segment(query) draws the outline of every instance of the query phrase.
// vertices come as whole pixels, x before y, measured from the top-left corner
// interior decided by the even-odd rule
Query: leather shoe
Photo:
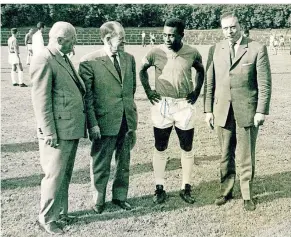
[[[229,194],[226,196],[220,196],[215,200],[215,204],[219,206],[223,205],[228,201],[231,199],[233,199],[233,196],[231,192],[230,194]]]
[[[25,84],[23,83],[18,86],[22,87],[29,87]]]
[[[100,214],[104,211],[105,207],[104,203],[103,205],[94,205],[92,208],[94,211],[95,212],[98,214]]]
[[[65,232],[61,229],[60,229],[55,221],[45,224],[41,223],[38,220],[37,222],[40,228],[47,232],[48,233],[52,235],[61,235]]]
[[[69,225],[74,223],[75,221],[76,223],[78,218],[75,216],[70,215],[66,214],[60,214],[59,219],[57,222],[63,225]]]
[[[192,204],[196,201],[194,199],[191,195],[191,185],[189,184],[185,184],[185,189],[181,190],[179,194],[182,199],[187,203]]]
[[[160,204],[165,202],[167,197],[166,193],[163,188],[163,185],[156,185],[155,196],[154,194],[153,201],[155,203]]]
[[[247,211],[254,211],[256,208],[256,206],[254,202],[252,201],[254,200],[244,200],[244,209]]]
[[[112,203],[119,206],[121,208],[125,210],[131,210],[132,208],[130,204],[128,202],[119,200],[117,199],[112,199]]]
[[[13,86],[19,86],[19,84],[17,83],[13,83]]]

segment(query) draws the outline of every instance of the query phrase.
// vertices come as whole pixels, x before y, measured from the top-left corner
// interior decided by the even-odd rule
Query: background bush
[[[209,29],[218,28],[220,24],[219,19],[221,14],[226,11],[233,11],[237,13],[239,17],[241,25],[250,29],[255,28],[265,29],[266,28],[285,28],[291,26],[291,4],[270,4],[258,5],[252,4],[246,5],[236,4],[238,5],[196,4],[193,5],[189,4],[1,4],[1,17],[2,27],[10,27],[35,26],[39,20],[45,22],[47,26],[51,26],[55,22],[61,20],[71,22],[74,26],[85,27],[98,27],[107,20],[117,20],[125,27],[161,27],[166,19],[174,16],[183,19],[186,23],[187,29]]]

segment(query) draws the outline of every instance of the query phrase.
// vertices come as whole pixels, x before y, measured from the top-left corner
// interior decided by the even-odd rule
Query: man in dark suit
[[[251,211],[256,208],[252,198],[252,188],[255,169],[255,150],[256,142],[259,126],[264,124],[265,117],[269,112],[269,107],[271,95],[271,74],[269,60],[266,46],[260,44],[252,40],[241,35],[240,26],[237,17],[231,13],[227,13],[221,16],[221,24],[224,35],[226,39],[218,43],[210,49],[210,54],[212,58],[211,62],[207,71],[205,102],[206,122],[210,127],[217,126],[217,132],[222,152],[220,167],[220,183],[221,181],[220,195],[215,202],[218,205],[222,205],[232,198],[232,193],[236,174],[235,157],[236,145],[239,149],[240,169],[240,184],[245,210]]]
[[[136,90],[136,71],[135,60],[133,56],[123,51],[125,39],[125,33],[123,27],[117,22],[112,21],[103,24],[100,29],[101,38],[104,44],[102,49],[84,56],[81,60],[79,70],[79,74],[85,82],[87,92],[85,98],[86,106],[88,114],[88,130],[90,138],[92,142],[91,155],[91,175],[94,205],[93,210],[99,214],[103,212],[105,205],[106,189],[110,172],[110,167],[113,153],[115,149],[116,172],[113,183],[112,192],[112,202],[117,205],[126,210],[130,210],[132,206],[126,201],[127,197],[129,181],[130,150],[133,146],[135,141],[135,132],[137,125],[137,115],[136,106],[134,100],[134,94]]]
[[[32,59],[30,70],[32,82],[32,101],[37,123],[41,165],[45,175],[41,183],[41,198],[39,218],[39,224],[46,231],[51,234],[61,234],[63,233],[58,224],[59,221],[69,221],[68,210],[68,190],[73,168],[77,148],[79,139],[86,136],[86,119],[83,98],[85,91],[85,85],[75,70],[67,55],[71,52],[76,41],[76,33],[75,29],[70,23],[64,22],[57,22],[52,27],[49,34],[49,45],[39,54]]]

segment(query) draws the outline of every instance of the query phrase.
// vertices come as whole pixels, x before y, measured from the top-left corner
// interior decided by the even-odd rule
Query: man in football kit
[[[195,109],[194,105],[200,93],[204,78],[204,70],[201,56],[197,49],[183,43],[182,40],[184,33],[185,23],[179,19],[171,18],[166,21],[164,26],[163,35],[164,44],[155,47],[150,50],[143,59],[140,71],[140,78],[145,91],[148,98],[153,105],[151,109],[151,116],[154,128],[155,147],[153,157],[153,165],[156,187],[154,199],[154,203],[163,203],[166,198],[166,193],[164,189],[165,170],[167,161],[166,151],[173,126],[174,126],[179,139],[181,150],[182,178],[182,183],[180,195],[183,200],[188,203],[195,203],[191,195],[191,187],[190,182],[194,160],[194,156],[192,148],[194,133],[195,113]],[[155,91],[151,88],[147,71],[151,66],[155,66]],[[193,89],[192,74],[191,69],[193,66],[196,70],[196,83],[194,91]]]

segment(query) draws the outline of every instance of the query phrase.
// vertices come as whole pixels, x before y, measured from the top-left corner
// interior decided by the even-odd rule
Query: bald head
[[[52,26],[52,27],[49,33],[49,41],[50,43],[54,43],[57,42],[57,38],[62,37],[62,38],[66,38],[70,37],[74,35],[76,35],[76,31],[74,27],[70,23],[61,21],[57,22]]]
[[[66,54],[71,52],[73,49],[73,47],[76,42],[76,31],[74,27],[70,23],[66,22],[59,21],[54,24],[51,29],[49,33],[49,45],[53,46],[61,51]]]

